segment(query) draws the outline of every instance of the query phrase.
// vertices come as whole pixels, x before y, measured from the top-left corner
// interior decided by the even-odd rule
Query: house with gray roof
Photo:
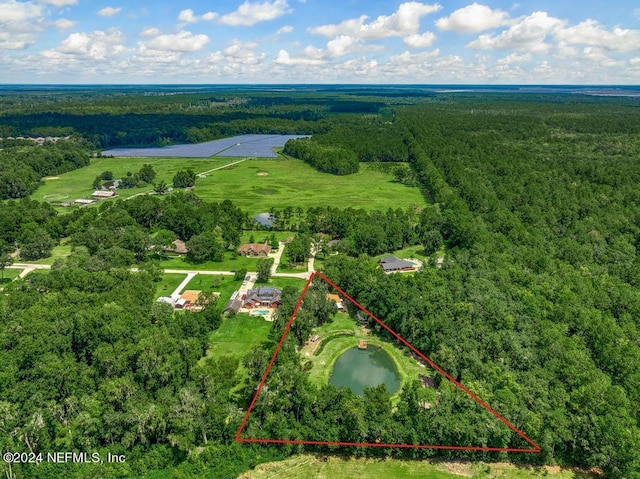
[[[394,256],[390,256],[380,259],[379,266],[387,273],[397,272],[402,271],[416,271],[416,265],[411,262],[406,260],[400,259]]]

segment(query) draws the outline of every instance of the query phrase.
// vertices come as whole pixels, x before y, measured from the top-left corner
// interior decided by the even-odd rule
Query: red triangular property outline
[[[314,445],[348,446],[369,447],[381,447],[415,449],[428,449],[520,453],[541,453],[541,448],[523,432],[498,413],[488,404],[481,399],[408,342],[371,313],[320,272],[314,272],[310,276],[287,324],[271,359],[235,437],[236,442],[253,443],[299,444]],[[301,440],[289,440],[250,438],[244,438],[240,436],[244,429],[255,404],[287,335],[304,297],[312,281],[315,276],[321,278],[400,341],[431,366],[508,427],[534,448],[507,448],[472,446],[434,445],[391,444]]]

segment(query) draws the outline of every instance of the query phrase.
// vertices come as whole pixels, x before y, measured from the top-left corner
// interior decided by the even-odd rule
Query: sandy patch
[[[56,180],[60,178],[57,176],[46,176],[48,177],[43,177],[42,180],[47,181]]]
[[[257,171],[256,176],[265,177],[263,176],[268,176],[268,173],[266,172],[264,172],[260,171],[262,172],[258,172]]]
[[[470,463],[462,462],[441,462],[433,462],[433,464],[438,464],[443,468],[449,473],[460,476],[467,477],[473,477],[472,465]]]

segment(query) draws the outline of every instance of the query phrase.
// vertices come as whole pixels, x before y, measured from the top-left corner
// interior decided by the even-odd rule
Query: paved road
[[[192,275],[200,274],[207,275],[235,275],[235,272],[229,271],[205,270],[179,269],[164,269],[165,273]],[[45,270],[51,269],[51,265],[47,265],[20,263],[16,263],[6,268],[19,269],[24,269],[25,271],[21,272],[20,277],[24,277],[30,272],[38,269]],[[308,272],[304,273],[276,273],[271,276],[278,277],[288,277],[293,278],[308,279],[311,273]],[[247,275],[251,275],[254,282],[258,272],[248,272]],[[133,272],[138,272],[139,268],[130,268],[129,270]]]

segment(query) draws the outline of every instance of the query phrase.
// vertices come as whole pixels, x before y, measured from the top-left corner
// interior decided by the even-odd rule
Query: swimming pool
[[[255,310],[251,311],[250,315],[258,315],[265,316],[269,314],[270,310],[267,310],[261,309],[259,310]]]

